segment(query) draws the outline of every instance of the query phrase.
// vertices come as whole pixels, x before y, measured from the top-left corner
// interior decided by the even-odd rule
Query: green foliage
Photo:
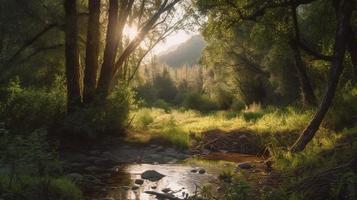
[[[127,122],[130,106],[132,104],[133,100],[131,93],[131,91],[126,88],[117,88],[107,99],[104,104],[97,105],[95,104],[88,106],[90,107],[81,108],[67,116],[63,123],[62,132],[63,130],[64,137],[72,137],[76,138],[93,139],[98,138],[99,135],[108,134],[116,134],[123,135],[123,129]]]
[[[40,177],[34,176],[19,176],[17,180],[13,184],[11,188],[6,187],[8,182],[10,178],[8,176],[0,175],[0,196],[8,200],[15,200],[19,199],[28,200],[44,200],[48,199],[59,200],[82,200],[83,198],[81,190],[73,183],[67,179],[63,178]]]
[[[200,189],[199,194],[189,198],[189,199],[196,200],[206,200],[215,199],[236,200],[247,200],[248,198],[248,193],[250,190],[250,186],[245,182],[238,178],[238,177],[234,176],[231,180],[230,182],[221,182],[220,185],[220,192],[215,192],[216,189],[211,185],[207,185],[201,188]]]
[[[0,106],[1,111],[0,114],[0,120],[4,122],[8,128],[22,132],[30,132],[38,128],[43,127],[49,128],[55,124],[64,117],[66,100],[65,99],[65,92],[62,83],[59,78],[55,85],[50,89],[40,89],[24,88],[20,86],[20,82],[17,80],[10,82],[8,86],[4,90],[5,94],[6,94]]]
[[[165,110],[165,112],[169,112],[171,107],[167,102],[161,99],[157,99],[159,100],[154,101],[152,105],[153,107],[160,108]]]
[[[273,191],[266,194],[265,194],[263,199],[266,200],[302,200],[303,198],[299,195],[295,193],[292,194],[283,189],[275,189],[277,190],[273,190]]]
[[[352,200],[357,198],[356,188],[357,184],[357,174],[352,171],[348,171],[343,173],[338,181],[337,185],[332,188],[333,192],[331,193],[333,194],[335,199],[341,199]]]
[[[350,82],[345,85],[345,87],[336,95],[335,99],[335,103],[327,115],[325,120],[324,125],[332,129],[341,129],[345,127],[351,127],[355,125],[356,125],[357,119],[357,86],[354,85]]]
[[[50,182],[49,196],[52,197],[49,199],[60,200],[79,200],[83,199],[82,196],[82,191],[78,189],[78,187],[73,183],[69,180],[65,178],[58,178],[51,181]]]
[[[0,198],[3,198],[11,200],[23,199],[34,200],[50,199],[59,200],[78,200],[82,199],[82,193],[73,183],[66,179],[58,177],[61,173],[61,167],[54,150],[46,141],[46,134],[44,130],[37,130],[27,136],[16,135],[12,134],[2,127],[0,133],[0,153],[1,157],[0,174]]]
[[[198,94],[199,93],[188,93],[183,103],[183,105],[185,108],[197,110],[203,112],[207,112],[218,109],[218,106],[211,100],[206,96]]]
[[[136,120],[136,125],[139,127],[145,128],[146,127],[154,121],[153,117],[152,117],[149,109],[143,109],[141,110],[135,115],[137,116],[133,116],[136,118],[135,122]]]

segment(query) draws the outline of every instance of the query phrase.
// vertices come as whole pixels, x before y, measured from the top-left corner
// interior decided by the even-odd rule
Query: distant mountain
[[[166,64],[172,67],[179,67],[183,65],[189,65],[191,66],[197,64],[201,56],[202,51],[205,45],[205,41],[201,35],[195,35],[185,42],[181,44],[174,50],[166,54],[160,55],[157,60],[161,63]]]

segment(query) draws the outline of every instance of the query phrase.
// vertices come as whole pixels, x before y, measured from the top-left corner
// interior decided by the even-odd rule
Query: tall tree
[[[89,11],[88,26],[87,30],[86,53],[85,61],[84,78],[83,99],[84,103],[92,102],[94,95],[97,83],[97,72],[99,68],[99,60],[98,62],[99,54],[100,30],[100,14],[101,0],[88,0]]]
[[[345,53],[348,46],[348,42],[350,37],[351,32],[349,28],[350,24],[351,15],[355,5],[353,0],[340,0],[337,13],[338,18],[338,22],[335,37],[334,53],[329,76],[329,80],[327,86],[326,91],[322,100],[313,118],[309,124],[301,134],[298,139],[291,148],[291,152],[298,152],[304,150],[305,146],[312,140],[320,125],[331,104],[336,91],[338,85],[339,79],[343,70],[343,62],[345,58]]]
[[[307,74],[306,67],[302,58],[302,57],[299,46],[300,36],[300,32],[298,23],[297,12],[297,8],[298,6],[294,1],[291,6],[294,34],[293,32],[294,37],[290,40],[289,44],[293,52],[295,64],[296,72],[297,70],[298,79],[300,83],[300,87],[303,105],[313,105],[313,106],[317,104],[316,95],[315,97],[314,91],[312,87],[311,82]]]
[[[77,107],[81,106],[81,102],[80,71],[79,57],[78,48],[78,24],[77,26],[78,20],[78,16],[77,5],[76,1],[72,0],[64,0],[65,18],[65,51],[66,69],[67,91],[67,106],[68,112],[72,112],[76,110]]]

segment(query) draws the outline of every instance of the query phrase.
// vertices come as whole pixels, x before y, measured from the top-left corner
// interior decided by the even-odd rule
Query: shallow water
[[[213,183],[217,182],[217,177],[222,169],[222,166],[211,162],[209,165],[205,165],[201,167],[195,164],[189,164],[185,163],[179,164],[127,164],[120,167],[117,175],[112,177],[111,183],[112,189],[108,189],[106,196],[114,199],[145,200],[152,200],[157,199],[155,196],[145,193],[145,191],[154,191],[160,193],[165,193],[161,190],[168,188],[171,190],[167,194],[172,194],[176,197],[183,198],[187,195],[192,195],[201,187],[209,183]],[[215,152],[201,157],[201,159],[208,160],[223,160],[231,162],[259,161],[261,159],[255,156],[242,154]],[[152,182],[148,180],[144,180],[144,184],[140,186],[138,190],[132,190],[131,187],[136,179],[141,179],[141,174],[147,170],[154,170],[166,176],[156,182]],[[194,173],[191,172],[192,169],[201,169],[204,168],[206,172],[204,174]]]
[[[145,193],[145,191],[153,191],[161,193],[163,189],[168,188],[172,191],[168,192],[177,196],[175,197],[184,198],[186,194],[191,195],[195,193],[197,189],[196,185],[200,186],[204,183],[209,183],[215,181],[215,175],[208,170],[205,174],[193,173],[191,171],[194,167],[181,164],[161,164],[157,165],[149,164],[134,164],[126,166],[122,169],[124,173],[130,174],[129,178],[134,181],[136,179],[141,179],[141,175],[144,171],[149,170],[154,170],[160,173],[166,175],[162,179],[156,182],[152,182],[148,180],[144,180],[144,184],[140,186],[138,190],[126,190],[120,187],[116,190],[109,192],[108,196],[115,198],[124,199],[129,199],[152,200],[156,197]]]

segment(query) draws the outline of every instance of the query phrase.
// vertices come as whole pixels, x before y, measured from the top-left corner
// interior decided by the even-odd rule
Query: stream
[[[152,145],[140,148],[128,145],[120,145],[113,149],[107,149],[93,150],[76,154],[71,153],[64,156],[68,163],[67,172],[69,177],[82,186],[86,199],[93,200],[151,200],[160,199],[154,194],[165,195],[179,199],[183,199],[188,196],[194,195],[200,188],[207,184],[217,184],[219,174],[225,165],[237,166],[240,163],[252,162],[250,163],[258,163],[263,160],[257,156],[236,153],[220,152],[205,152],[204,154],[194,155],[171,148],[165,148],[158,145]],[[163,175],[162,179],[153,181],[143,178],[142,174],[147,171],[154,171]],[[218,164],[219,161],[226,161],[223,163]]]

